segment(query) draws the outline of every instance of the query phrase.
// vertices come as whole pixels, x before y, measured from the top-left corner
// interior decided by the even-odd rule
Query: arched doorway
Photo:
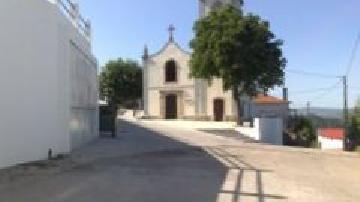
[[[168,119],[177,119],[178,114],[177,103],[177,95],[175,94],[168,94],[167,96],[166,94],[165,105],[166,105],[165,110],[165,118]]]
[[[215,99],[214,102],[214,120],[219,122],[223,121],[224,117],[224,110],[225,106],[224,101],[223,99]]]

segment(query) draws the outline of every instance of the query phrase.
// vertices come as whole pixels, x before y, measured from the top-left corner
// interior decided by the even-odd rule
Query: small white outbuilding
[[[344,136],[345,132],[343,128],[319,128],[317,132],[318,136],[318,141],[320,145],[321,149],[327,150],[330,149],[335,149],[342,150],[344,145]]]
[[[242,102],[243,119],[245,120],[245,124],[242,126],[238,126],[236,129],[240,134],[251,138],[258,141],[269,144],[279,145],[283,145],[283,133],[287,123],[287,119],[289,112],[289,102],[285,99],[281,99],[276,97],[263,94],[259,93],[258,95],[250,98],[245,96],[241,98]],[[253,124],[248,123],[252,122]]]

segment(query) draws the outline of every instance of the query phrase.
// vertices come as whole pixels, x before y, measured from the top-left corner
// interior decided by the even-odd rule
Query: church
[[[153,54],[149,54],[149,50],[145,47],[143,58],[143,89],[144,119],[177,119],[190,120],[213,121],[235,121],[237,117],[237,105],[233,95],[232,91],[224,91],[222,79],[214,79],[210,85],[207,80],[191,78],[189,77],[190,71],[189,62],[191,57],[191,53],[187,52],[176,43],[173,32],[176,28],[169,26],[169,37],[168,41],[161,50]],[[214,9],[219,6],[227,4],[240,8],[241,4],[239,0],[199,0],[199,14],[200,18],[205,16]],[[284,103],[274,98],[276,103],[266,103],[266,109],[272,104],[278,105]]]

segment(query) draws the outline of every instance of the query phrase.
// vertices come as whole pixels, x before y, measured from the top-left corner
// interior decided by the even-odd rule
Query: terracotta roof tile
[[[325,137],[331,139],[335,139],[342,140],[344,137],[345,132],[344,129],[340,128],[322,128],[318,129],[318,135],[322,137]]]
[[[253,98],[253,102],[257,104],[288,104],[289,102],[285,100],[272,96],[270,96],[262,94],[258,94],[257,96]]]

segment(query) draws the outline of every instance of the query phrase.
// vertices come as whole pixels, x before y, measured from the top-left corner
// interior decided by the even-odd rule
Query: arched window
[[[174,60],[170,60],[166,62],[165,69],[165,81],[168,82],[176,82],[177,80],[177,69],[176,62]]]

